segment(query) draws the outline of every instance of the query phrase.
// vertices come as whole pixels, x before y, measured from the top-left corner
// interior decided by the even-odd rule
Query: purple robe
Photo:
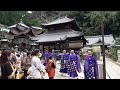
[[[69,55],[67,53],[63,53],[62,57],[61,55],[61,60],[68,60],[69,59]]]
[[[63,53],[61,57],[61,63],[60,72],[65,73],[67,73],[67,67],[69,55],[67,53]]]
[[[44,65],[46,66],[49,60],[49,53],[47,52],[45,52],[44,57],[45,61]]]
[[[68,60],[69,62],[68,71],[68,75],[69,73],[70,77],[77,77],[78,76],[77,71],[80,72],[81,70],[80,64],[80,60],[79,59],[75,53],[74,53],[70,55]]]
[[[53,52],[52,54],[51,52],[51,55],[54,59],[55,61],[57,58],[57,54]]]
[[[84,73],[85,79],[98,79],[98,67],[97,60],[92,56],[90,56],[85,60],[84,65]]]
[[[48,60],[49,58],[49,53],[47,51],[44,55],[44,58]]]

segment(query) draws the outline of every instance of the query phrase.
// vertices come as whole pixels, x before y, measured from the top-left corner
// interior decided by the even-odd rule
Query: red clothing
[[[48,74],[49,77],[54,77],[55,75],[55,68],[52,67],[52,62],[55,62],[53,60],[49,60],[48,65],[50,68],[51,66],[51,69],[49,73]]]

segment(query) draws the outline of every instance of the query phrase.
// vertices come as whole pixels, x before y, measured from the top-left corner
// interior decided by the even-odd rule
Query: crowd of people
[[[0,68],[1,66],[0,74],[0,78],[3,79],[43,79],[48,68],[49,66],[50,68],[53,64],[55,66],[54,63],[55,63],[52,57],[54,56],[55,58],[55,55],[51,56],[50,55],[46,65],[43,64],[40,59],[41,54],[39,49],[36,49],[32,51],[27,51],[27,50],[23,52],[24,51],[20,52],[18,51],[16,52],[12,50],[5,50],[1,51],[0,56]],[[54,68],[52,67],[48,73],[47,71],[49,79],[53,79],[55,75],[55,67]]]
[[[74,78],[78,77],[78,73],[81,73],[82,69],[81,71],[81,67],[82,59],[84,59],[83,65],[84,63],[84,68],[83,72],[84,70],[84,75],[85,79],[98,79],[99,77],[98,70],[98,66],[97,61],[92,52],[93,51],[88,51],[84,54],[84,58],[81,53],[82,53],[81,51],[77,51],[71,50],[70,52],[66,52],[66,50],[63,50],[61,57],[61,61],[60,70],[61,75],[64,76],[63,74],[68,74],[70,78],[71,77]],[[47,62],[49,59],[49,55],[50,55],[46,49],[46,51],[44,55],[46,63],[47,63]],[[56,55],[53,50],[52,54],[55,58],[56,56]],[[56,61],[56,58],[55,59]]]
[[[44,79],[45,74],[48,73],[49,80],[50,79],[54,79],[55,75],[55,71],[56,65],[57,54],[55,52],[53,48],[52,51],[53,52],[48,52],[48,50],[47,49],[43,55],[44,62],[41,61],[41,53],[39,49],[34,49],[36,50],[30,51],[26,50],[23,52],[11,50],[4,50],[0,52],[0,68],[1,66],[0,74],[0,78],[2,79]],[[64,73],[69,75],[69,76],[74,78],[78,76],[78,72],[79,74],[81,71],[81,60],[82,60],[80,56],[80,52],[72,50],[68,53],[67,54],[66,50],[63,50],[61,57],[61,63],[60,72],[62,76]],[[85,79],[98,79],[98,68],[97,61],[92,54],[91,50],[90,52],[89,50],[87,53],[87,56],[84,61],[84,73]],[[21,73],[21,77],[20,75]],[[18,77],[19,74],[19,78]]]

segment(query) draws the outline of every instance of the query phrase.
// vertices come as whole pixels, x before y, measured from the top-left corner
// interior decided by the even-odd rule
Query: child
[[[50,56],[49,59],[48,66],[46,66],[50,68],[50,72],[49,70],[48,75],[49,79],[54,79],[55,73],[55,64],[53,63],[55,63],[53,59],[52,60],[52,56]]]

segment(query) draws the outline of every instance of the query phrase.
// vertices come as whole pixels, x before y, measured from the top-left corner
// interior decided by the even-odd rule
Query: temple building
[[[97,35],[95,36],[85,36],[85,37],[87,41],[85,48],[86,47],[98,47],[99,46],[102,54],[102,35]],[[109,47],[114,46],[115,46],[115,40],[112,34],[108,35],[104,35],[104,41],[105,49],[106,51]]]
[[[31,47],[37,44],[33,42],[30,37],[34,37],[35,35],[39,35],[43,33],[43,32],[42,28],[34,26],[28,27],[30,26],[25,25],[23,22],[19,22],[21,23],[18,23],[7,28],[10,29],[9,35],[14,37],[12,40],[11,44],[13,44],[11,46],[13,47],[17,45],[19,50],[29,49],[33,48]]]
[[[42,28],[46,29],[47,31],[40,35],[36,35],[35,37],[31,37],[31,40],[33,40],[40,45],[40,49],[43,50],[43,53],[45,49],[48,49],[50,51],[51,49],[60,50],[60,51],[64,49],[67,49],[69,51],[71,49],[78,50],[82,48],[86,43],[86,39],[84,37],[84,33],[79,31],[81,30],[80,29],[75,20],[76,19],[71,19],[67,17],[61,17],[63,18],[58,18],[58,19],[48,23],[44,24],[42,24]]]
[[[9,35],[8,36],[9,30],[10,29],[7,29],[5,25],[1,24],[0,25],[0,50],[6,49],[10,49],[10,43],[12,38],[13,40],[13,37]]]

